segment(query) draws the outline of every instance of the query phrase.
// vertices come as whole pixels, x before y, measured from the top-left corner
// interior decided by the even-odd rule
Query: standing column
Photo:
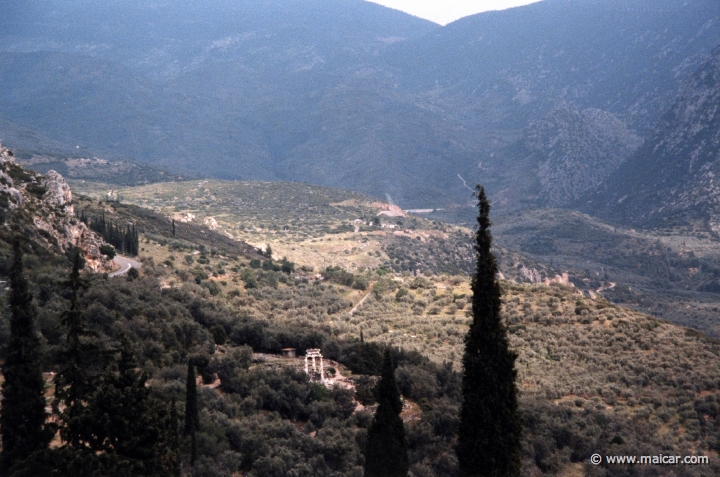
[[[306,374],[310,374],[308,372],[308,358],[306,355],[304,360],[305,362],[305,370]]]
[[[324,382],[324,370],[323,359],[321,355],[320,360],[320,370],[321,382]]]

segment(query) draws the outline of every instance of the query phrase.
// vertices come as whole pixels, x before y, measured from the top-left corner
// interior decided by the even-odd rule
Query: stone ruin
[[[305,356],[305,371],[308,375],[311,382],[318,382],[322,383],[325,381],[324,372],[323,358],[320,349],[307,349]],[[312,365],[313,366],[309,367],[309,359],[313,360],[312,361]],[[319,367],[316,362],[316,358],[319,358]]]

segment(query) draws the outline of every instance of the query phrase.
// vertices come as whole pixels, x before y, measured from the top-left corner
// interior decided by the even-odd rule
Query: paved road
[[[134,260],[120,255],[116,255],[113,260],[114,263],[120,266],[120,269],[116,271],[109,274],[108,276],[112,277],[124,275],[132,268],[140,268],[141,264]]]

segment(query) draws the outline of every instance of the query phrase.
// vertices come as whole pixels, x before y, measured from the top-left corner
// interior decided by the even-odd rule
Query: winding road
[[[131,268],[141,268],[142,264],[137,261],[120,255],[116,255],[113,260],[114,263],[120,266],[120,269],[116,271],[109,274],[108,277],[113,277],[125,275]]]

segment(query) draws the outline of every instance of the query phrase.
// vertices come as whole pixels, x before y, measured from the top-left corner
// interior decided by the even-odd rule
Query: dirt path
[[[325,367],[333,367],[336,371],[334,377],[326,377],[325,381],[326,387],[331,387],[335,385],[355,391],[355,387],[354,383],[342,374],[340,365],[336,362],[331,360],[325,360]]]
[[[349,315],[353,315],[362,304],[370,295],[372,292],[372,287],[365,296],[350,310]]]
[[[611,281],[609,286],[602,287],[604,286],[599,287],[595,292],[599,294],[603,292],[602,291],[606,290],[610,290],[616,287],[616,283],[612,282]]]

